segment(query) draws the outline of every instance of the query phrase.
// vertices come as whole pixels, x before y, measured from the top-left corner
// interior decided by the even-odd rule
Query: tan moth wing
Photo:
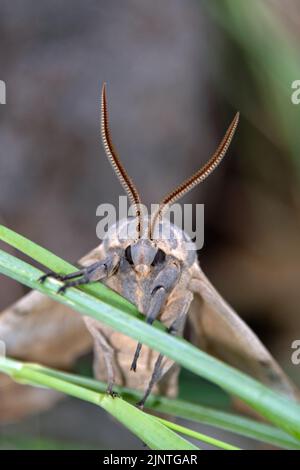
[[[0,340],[4,342],[8,356],[21,360],[40,363],[47,366],[66,370],[70,369],[77,358],[92,348],[92,340],[87,331],[81,316],[69,308],[36,291],[32,291],[0,313]],[[0,422],[7,422],[17,420],[28,414],[49,408],[62,395],[51,390],[27,386],[18,384],[3,374],[0,374]]]
[[[192,279],[190,288],[194,294],[194,299],[189,312],[189,320],[193,326],[192,330],[193,334],[192,341],[201,349],[248,374],[268,386],[291,397],[298,398],[299,392],[270,353],[251,329],[222,297],[210,282],[196,261],[193,267]]]

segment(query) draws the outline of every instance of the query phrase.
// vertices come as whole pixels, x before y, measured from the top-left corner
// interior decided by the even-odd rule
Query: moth
[[[50,271],[41,277],[41,282],[51,276],[63,282],[59,290],[62,295],[68,288],[101,281],[137,306],[149,325],[157,319],[166,325],[169,334],[182,335],[187,318],[192,326],[192,341],[198,346],[219,358],[255,377],[270,386],[292,396],[296,393],[294,387],[280,367],[254,333],[226,302],[205,276],[198,261],[196,247],[190,249],[191,241],[184,231],[163,217],[168,208],[209,176],[221,162],[227,151],[238,125],[239,113],[233,119],[216,151],[204,166],[167,195],[160,203],[156,212],[149,217],[144,217],[141,207],[141,199],[136,187],[123,166],[112,142],[109,126],[105,83],[102,89],[101,114],[101,134],[105,152],[135,211],[134,216],[119,221],[111,227],[101,244],[80,260],[80,269],[72,274],[64,275]],[[107,391],[112,394],[114,383],[145,391],[138,405],[142,408],[151,392],[176,396],[179,367],[170,359],[142,344],[89,317],[84,317],[84,323],[66,306],[58,304],[33,291],[4,312],[0,317],[0,338],[6,342],[8,354],[43,362],[49,365],[69,367],[79,354],[89,348],[90,342],[86,332],[86,327],[93,340],[95,377],[107,383]],[[28,336],[26,352],[14,338],[14,333],[21,330]],[[36,321],[41,325],[32,332],[29,327]],[[161,236],[165,228],[170,235],[169,239]],[[57,331],[53,326],[56,321],[68,327],[62,328],[57,323]],[[134,236],[124,239],[124,231]],[[35,350],[33,344],[40,344]],[[52,357],[47,353],[52,350]]]
[[[224,157],[236,130],[240,113],[236,114],[216,151],[205,165],[166,196],[160,203],[157,211],[150,217],[143,217],[139,192],[123,166],[112,142],[109,128],[106,90],[105,83],[102,89],[101,112],[101,134],[105,152],[135,211],[135,217],[121,220],[111,228],[100,247],[93,253],[93,257],[86,257],[80,270],[67,275],[49,272],[40,278],[42,283],[49,275],[63,282],[58,292],[63,293],[68,287],[74,287],[92,282],[102,281],[133,303],[145,315],[147,324],[151,324],[157,319],[167,326],[169,334],[182,334],[188,313],[195,294],[203,294],[203,288],[207,289],[208,283],[203,287],[204,278],[201,274],[197,258],[196,246],[191,249],[191,241],[186,233],[162,216],[170,206],[203,181],[214,171]],[[139,374],[139,387],[146,386],[144,394],[138,405],[142,408],[153,387],[170,371],[172,376],[173,362],[139,343],[135,346],[134,341],[86,316],[85,323],[93,338],[96,358],[95,375],[102,379],[106,368],[107,392],[112,393],[115,380],[120,381],[122,373],[128,375],[128,369],[134,374]],[[123,233],[132,234],[133,238],[123,236]],[[122,363],[122,369],[118,374],[118,366]],[[168,233],[169,237],[162,237],[163,233]],[[140,367],[137,363],[141,355]],[[119,357],[123,353],[124,358]]]

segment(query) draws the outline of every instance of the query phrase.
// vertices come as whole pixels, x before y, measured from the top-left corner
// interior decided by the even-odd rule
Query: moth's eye
[[[164,251],[160,249],[159,248],[152,263],[151,264],[152,266],[156,266],[157,264],[162,263],[166,260],[165,259],[166,256]]]
[[[125,257],[128,262],[128,263],[132,265],[133,263],[131,252],[131,246],[129,245],[125,250]]]

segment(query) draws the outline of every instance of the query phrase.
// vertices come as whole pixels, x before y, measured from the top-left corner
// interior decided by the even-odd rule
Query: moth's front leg
[[[166,300],[169,294],[176,284],[180,275],[180,266],[171,259],[166,265],[159,273],[154,281],[152,288],[150,304],[148,311],[146,315],[146,322],[151,325],[159,315]],[[140,352],[142,347],[142,343],[138,343],[133,360],[131,366],[131,370],[136,371],[137,363]]]
[[[64,282],[63,286],[58,289],[58,293],[64,293],[67,288],[87,284],[91,282],[99,281],[106,278],[110,276],[115,272],[118,267],[120,262],[120,258],[118,254],[112,251],[103,261],[98,261],[75,272],[65,275],[63,275],[50,271],[40,277],[39,281],[43,283],[48,277],[52,277],[59,280]]]

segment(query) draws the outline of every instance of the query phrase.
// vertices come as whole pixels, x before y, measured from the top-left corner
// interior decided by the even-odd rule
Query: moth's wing
[[[243,371],[269,386],[294,398],[299,397],[298,391],[266,348],[255,334],[220,295],[204,274],[196,262],[192,268],[192,279],[190,287],[195,296],[189,312],[189,319],[192,324],[192,340],[197,346],[227,363]]]
[[[49,390],[36,387],[32,387],[27,385],[21,385],[13,381],[7,376],[0,374],[0,424],[15,422],[30,414],[35,413],[49,409],[53,405],[63,396],[54,390]]]
[[[91,346],[90,336],[86,329],[81,316],[66,306],[55,301],[36,291],[32,291],[23,297],[13,305],[9,307],[0,314],[0,340],[4,342],[5,346],[6,354],[11,357],[32,362],[37,361],[45,365],[60,368],[67,368],[73,363],[76,358],[88,350]]]
[[[26,361],[37,362],[50,367],[65,369],[69,369],[79,356],[92,349],[92,339],[80,315],[66,306],[59,303],[36,291],[32,291],[0,313],[0,339],[5,345],[6,354],[11,357]],[[9,421],[21,418],[22,416],[48,408],[61,395],[49,390],[16,384],[4,375],[0,373],[0,421]],[[92,264],[100,254],[97,248],[82,259],[79,263]]]

